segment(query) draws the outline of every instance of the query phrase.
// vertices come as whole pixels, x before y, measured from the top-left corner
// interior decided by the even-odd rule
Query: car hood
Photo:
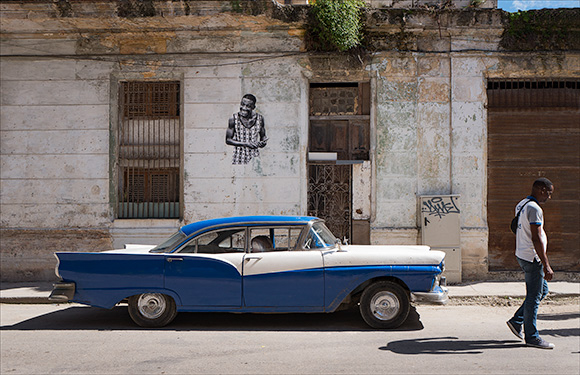
[[[335,249],[324,254],[325,266],[330,267],[334,266],[363,265],[389,264],[390,265],[439,265],[445,256],[445,252],[430,250],[429,246],[380,245],[341,245],[340,249]]]

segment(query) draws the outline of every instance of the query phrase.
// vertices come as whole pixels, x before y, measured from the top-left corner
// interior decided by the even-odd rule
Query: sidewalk
[[[448,286],[450,298],[477,297],[525,297],[525,285],[523,281],[512,282],[487,281],[485,282],[474,282]],[[42,282],[34,283],[0,283],[0,303],[40,304],[49,303],[55,303],[48,300],[52,287],[52,282]],[[580,282],[573,282],[558,281],[549,283],[550,296],[557,297],[580,296]]]

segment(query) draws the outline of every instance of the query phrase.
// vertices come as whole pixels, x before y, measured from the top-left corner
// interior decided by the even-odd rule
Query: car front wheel
[[[128,303],[128,312],[133,321],[140,326],[145,327],[162,327],[170,323],[175,317],[177,313],[175,301],[170,297],[166,295],[158,293],[143,293],[145,294],[135,295],[129,298]]]
[[[407,292],[401,285],[388,281],[382,281],[370,285],[364,291],[361,297],[360,304],[360,313],[365,322],[371,327],[379,329],[395,328],[401,325],[407,319],[410,309],[410,300]]]

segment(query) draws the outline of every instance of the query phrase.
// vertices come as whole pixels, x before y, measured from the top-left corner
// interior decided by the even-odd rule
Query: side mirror
[[[337,251],[340,252],[344,252],[348,251],[346,249],[342,249],[341,244],[342,246],[342,243],[340,239],[338,238],[336,238],[335,243],[338,249]]]

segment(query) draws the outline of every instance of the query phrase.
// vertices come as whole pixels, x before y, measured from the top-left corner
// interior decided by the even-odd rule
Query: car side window
[[[311,249],[315,249],[321,247],[317,237],[313,230],[310,230],[306,239],[304,243],[304,248],[308,250]]]
[[[196,237],[183,246],[178,252],[181,253],[194,253],[215,254],[237,252],[245,252],[245,229],[241,228],[229,228],[227,229],[213,231],[202,234]]]
[[[283,251],[294,250],[303,228],[301,227],[262,227],[258,228],[254,228],[250,230],[250,252],[254,253],[257,252]]]
[[[304,245],[305,249],[316,249],[325,247],[324,243],[314,229],[311,229],[309,232]]]
[[[329,247],[334,246],[336,240],[332,233],[328,229],[323,223],[318,222],[313,224],[312,228],[309,231],[304,243],[304,249],[308,250],[311,249],[325,248]]]

